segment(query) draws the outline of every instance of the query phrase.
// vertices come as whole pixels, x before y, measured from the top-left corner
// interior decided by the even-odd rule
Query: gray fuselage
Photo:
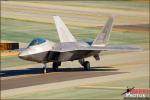
[[[54,43],[47,40],[46,42],[38,45],[32,46],[30,46],[20,53],[19,56],[21,59],[37,62],[41,63],[56,62],[70,61],[77,60],[91,56],[93,56],[99,53],[101,51],[93,51],[89,50],[83,51],[84,50],[79,50],[79,48],[89,47],[90,45],[88,43],[84,42],[70,42],[58,43]]]

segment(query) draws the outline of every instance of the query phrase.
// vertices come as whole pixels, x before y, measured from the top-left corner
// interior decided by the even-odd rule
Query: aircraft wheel
[[[89,61],[85,61],[83,65],[84,65],[84,70],[90,70],[90,62]]]
[[[47,72],[46,68],[44,68],[43,71],[44,74],[48,73]]]
[[[57,62],[53,62],[53,69],[54,71],[58,71],[58,68],[59,64]]]

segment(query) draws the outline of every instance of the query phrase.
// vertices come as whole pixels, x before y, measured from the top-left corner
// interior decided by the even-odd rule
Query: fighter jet
[[[52,67],[54,71],[57,71],[59,66],[61,66],[61,63],[67,61],[71,61],[78,60],[81,65],[83,66],[84,70],[90,70],[90,63],[89,61],[85,61],[85,58],[92,56],[97,60],[100,60],[99,53],[103,51],[141,51],[141,48],[135,46],[127,45],[109,45],[107,44],[109,39],[111,30],[113,25],[113,16],[110,16],[101,31],[93,42],[78,42],[68,29],[64,23],[59,16],[53,16],[54,19],[59,37],[60,41],[59,43],[56,43],[43,38],[37,38],[32,40],[28,47],[22,50],[21,51],[19,54],[19,58],[30,61],[41,63],[44,65],[43,68],[43,72],[46,73],[47,63],[49,62],[53,62]]]

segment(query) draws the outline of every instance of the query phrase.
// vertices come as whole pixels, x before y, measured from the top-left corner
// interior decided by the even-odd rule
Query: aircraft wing
[[[101,47],[96,47],[90,46],[92,47],[81,48],[81,50],[87,50],[100,51],[142,51],[143,49],[139,47],[131,45],[107,45],[109,46]]]
[[[59,16],[55,16],[53,17],[54,19],[57,30],[59,36],[60,42],[76,42],[76,40],[71,33],[67,27],[64,23]]]
[[[91,46],[87,47],[79,47],[70,49],[66,49],[56,50],[57,49],[53,50],[59,52],[63,52],[78,51],[143,51],[143,49],[139,47],[131,45],[108,45],[104,47],[103,46],[99,47],[95,47]]]

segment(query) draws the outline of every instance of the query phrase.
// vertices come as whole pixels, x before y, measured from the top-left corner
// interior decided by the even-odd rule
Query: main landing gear
[[[85,59],[80,59],[79,62],[84,68],[84,70],[88,70],[86,71],[90,70],[90,62],[88,61],[83,60]]]
[[[58,67],[61,66],[61,62],[53,62],[52,68],[53,66],[53,71],[58,71]]]
[[[90,62],[88,61],[83,60],[85,59],[80,59],[79,62],[84,68],[84,70],[88,70],[86,71],[90,70]],[[53,62],[53,63],[52,67],[53,71],[58,71],[58,67],[61,66],[61,62]],[[47,63],[44,63],[43,70],[44,75],[46,73],[47,73],[46,67],[47,69]]]

